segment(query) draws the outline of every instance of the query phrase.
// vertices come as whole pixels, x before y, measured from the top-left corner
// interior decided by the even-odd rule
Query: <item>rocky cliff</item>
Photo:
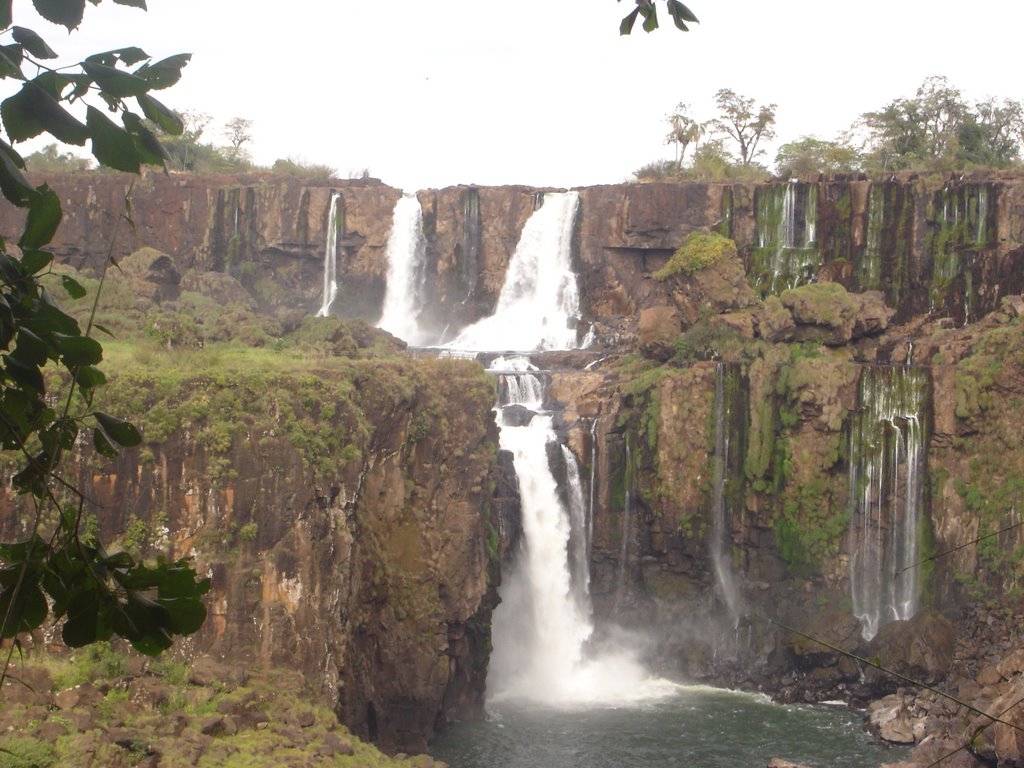
[[[600,620],[652,628],[651,661],[677,675],[770,689],[787,698],[865,700],[889,691],[889,683],[800,640],[791,627],[871,657],[882,649],[896,667],[939,680],[950,671],[954,630],[965,606],[1013,599],[1024,574],[1019,513],[1024,485],[1024,451],[1019,426],[1024,399],[1024,180],[1013,176],[826,179],[757,185],[681,183],[606,186],[581,190],[573,244],[582,302],[581,333],[593,331],[590,351],[541,357],[561,431],[593,485],[592,591]],[[81,465],[82,479],[113,511],[109,532],[122,535],[137,520],[166,527],[173,552],[199,554],[215,576],[213,618],[197,644],[303,668],[331,692],[346,724],[388,746],[421,748],[438,718],[470,711],[479,703],[488,639],[488,568],[514,546],[516,501],[506,456],[496,461],[490,414],[494,391],[470,364],[365,361],[317,379],[183,378],[168,389],[134,373],[115,384],[127,412],[158,413],[143,393],[155,389],[164,402],[203,403],[146,426],[148,450],[108,472]],[[286,331],[319,306],[331,198],[337,193],[338,315],[376,320],[385,291],[385,245],[398,190],[370,181],[306,187],[299,181],[148,176],[132,190],[134,228],[117,234],[114,250],[125,257],[144,244],[165,254],[134,279],[155,304],[170,307],[191,292],[218,290],[259,306]],[[543,189],[463,187],[420,191],[426,252],[424,325],[441,339],[492,311],[523,224],[543,199]],[[53,180],[69,210],[55,247],[62,261],[87,271],[103,259],[128,182],[119,176],[86,175]],[[706,260],[680,249],[694,232],[725,237],[735,245]],[[231,402],[221,426],[212,430],[201,414],[221,397]],[[924,652],[914,644],[924,633],[935,640]],[[179,331],[159,338],[178,345]]]

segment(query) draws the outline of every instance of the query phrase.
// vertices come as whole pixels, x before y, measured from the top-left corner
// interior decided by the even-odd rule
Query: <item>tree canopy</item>
[[[142,653],[155,654],[171,645],[174,635],[196,632],[206,616],[201,597],[209,588],[209,580],[199,580],[187,561],[143,563],[125,552],[109,554],[96,537],[81,530],[88,499],[63,473],[62,461],[85,431],[100,456],[115,457],[119,447],[137,446],[143,437],[131,423],[92,408],[94,392],[107,381],[100,367],[104,348],[92,335],[98,328],[91,317],[83,329],[40,281],[51,269],[53,254],[46,249],[60,226],[62,211],[59,195],[46,184],[35,185],[26,175],[26,162],[14,145],[46,133],[62,144],[87,145],[100,166],[137,174],[144,164],[164,166],[169,157],[151,125],[172,136],[184,131],[183,119],[152,94],[176,84],[191,55],[178,54],[157,60],[135,45],[97,53],[69,66],[57,65],[58,53],[34,30],[14,24],[13,2],[0,0],[0,29],[7,41],[0,47],[0,79],[20,87],[0,104],[0,192],[9,204],[26,210],[24,229],[15,245],[0,241],[0,449],[19,458],[11,486],[30,501],[35,514],[22,521],[23,539],[0,545],[0,638],[16,638],[39,627],[49,617],[63,619],[62,638],[72,647],[120,635]],[[32,0],[36,10],[46,20],[74,31],[83,21],[87,0]],[[71,300],[83,298],[87,290],[71,276],[61,277],[61,286]],[[112,0],[116,4],[145,10],[145,0]],[[130,200],[118,221],[130,225]]]

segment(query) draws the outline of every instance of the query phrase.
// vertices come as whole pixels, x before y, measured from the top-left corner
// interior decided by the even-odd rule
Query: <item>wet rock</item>
[[[948,671],[953,660],[956,639],[951,622],[934,610],[923,610],[907,621],[894,621],[884,626],[868,645],[867,658],[878,658],[883,666],[912,679],[932,684],[940,680]],[[902,683],[886,673],[873,667],[865,671],[865,681],[868,686],[881,693],[893,692]]]
[[[902,744],[915,744],[915,722],[910,713],[903,694],[893,694],[871,704],[869,708],[869,727],[873,733],[883,740],[891,743]]]
[[[675,348],[675,343],[681,333],[681,326],[677,312],[674,308],[666,306],[657,306],[640,310],[637,330],[637,334],[641,350],[645,356],[662,361],[666,361],[673,355]]]

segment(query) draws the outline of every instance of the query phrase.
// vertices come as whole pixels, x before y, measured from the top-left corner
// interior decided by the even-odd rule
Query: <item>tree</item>
[[[623,18],[620,24],[620,35],[629,35],[632,31],[638,18],[643,18],[642,26],[645,32],[650,32],[659,27],[655,0],[635,0],[636,8]],[[687,6],[677,0],[665,0],[667,9],[677,29],[684,31],[689,31],[688,23],[699,23],[698,19]]]
[[[676,107],[676,111],[666,118],[670,126],[670,130],[665,139],[666,144],[676,144],[676,164],[678,168],[682,168],[687,148],[693,144],[696,151],[699,140],[705,133],[705,126],[689,116],[689,105],[680,102]]]
[[[241,150],[241,146],[252,139],[250,131],[252,125],[252,121],[241,117],[234,117],[225,124],[225,132],[231,145],[232,154],[238,155]]]
[[[846,141],[823,141],[808,135],[796,141],[784,144],[779,148],[775,159],[778,175],[785,178],[803,176],[820,173],[848,173],[858,169],[861,160],[858,151]]]
[[[170,646],[174,635],[195,632],[206,616],[200,597],[209,589],[209,580],[199,581],[186,560],[146,564],[123,552],[112,555],[81,527],[87,498],[62,475],[62,461],[83,432],[90,433],[95,450],[105,457],[117,456],[117,446],[139,445],[142,436],[130,423],[92,408],[94,393],[106,380],[99,367],[104,349],[92,336],[93,320],[84,329],[61,309],[39,279],[50,270],[54,255],[46,250],[63,218],[59,196],[45,184],[33,186],[23,173],[27,165],[13,144],[47,133],[62,143],[86,145],[101,166],[136,174],[144,164],[163,165],[168,158],[150,125],[177,136],[184,128],[181,118],[151,94],[175,84],[190,56],[184,53],[156,61],[137,46],[96,53],[74,66],[50,66],[59,55],[33,30],[13,24],[12,2],[0,2],[0,33],[9,39],[0,51],[0,77],[14,93],[0,103],[0,192],[9,204],[25,210],[25,228],[16,244],[0,243],[0,448],[19,457],[19,470],[12,479],[13,490],[31,500],[34,514],[23,522],[27,534],[22,541],[0,544],[0,638],[16,638],[39,627],[49,616],[63,620],[62,637],[69,646],[80,646],[118,634],[143,653],[155,654]],[[45,19],[74,31],[82,22],[87,0],[33,0],[37,12]],[[86,289],[66,275],[60,284],[71,298],[83,298]],[[145,8],[144,0],[113,0],[117,4]],[[63,384],[55,388],[46,374],[56,370]]]
[[[26,169],[34,173],[73,172],[87,170],[93,165],[91,161],[73,154],[61,152],[56,144],[48,144],[44,148],[25,157]]]
[[[776,104],[756,106],[753,99],[741,96],[729,89],[720,89],[714,97],[721,114],[712,123],[713,127],[736,142],[741,164],[747,166],[764,151],[757,148],[762,139],[769,140],[775,137],[774,129]]]

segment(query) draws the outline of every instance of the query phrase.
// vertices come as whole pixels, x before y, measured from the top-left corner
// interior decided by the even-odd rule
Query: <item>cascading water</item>
[[[526,222],[518,244],[508,266],[506,277],[493,314],[464,329],[447,347],[458,350],[483,351],[527,351],[577,348],[576,326],[579,316],[579,291],[571,260],[572,237],[579,200],[578,192],[544,193],[543,203]]]
[[[817,188],[814,184],[790,182],[784,185],[772,185],[758,189],[757,226],[758,247],[755,255],[758,286],[766,293],[776,293],[786,288],[792,288],[809,281],[820,262],[820,256],[816,244]]]
[[[397,202],[394,210],[392,226],[386,250],[386,257],[388,266],[387,283],[382,316],[377,326],[417,347],[427,342],[419,326],[418,320],[423,304],[425,244],[422,231],[422,208],[416,195],[404,195]]]
[[[519,485],[525,546],[502,588],[502,604],[493,616],[493,651],[487,679],[491,700],[522,699],[553,704],[619,702],[652,697],[664,684],[648,680],[643,668],[627,653],[587,654],[587,644],[593,632],[589,593],[589,565],[584,557],[587,541],[572,542],[585,537],[584,498],[577,462],[571,451],[563,449],[568,487],[564,504],[549,463],[548,445],[558,442],[550,412],[544,410],[544,386],[527,357],[496,358],[490,369],[500,376],[501,400],[497,409],[501,448],[512,453]]]
[[[727,479],[729,475],[732,452],[743,447],[733,445],[731,430],[732,418],[732,403],[726,392],[727,365],[719,362],[716,367],[715,388],[715,448],[713,470],[713,524],[711,554],[718,589],[733,621],[738,622],[740,615],[740,599],[732,568],[730,529],[731,508],[728,502]],[[735,374],[730,372],[730,382],[734,381]]]
[[[884,187],[877,185],[872,185],[868,191],[867,222],[864,251],[858,266],[858,287],[860,291],[877,290],[881,287],[882,239],[884,228],[885,200]]]
[[[339,193],[332,193],[329,209],[324,262],[322,304],[316,315],[322,317],[328,316],[338,291],[337,272],[338,202],[340,197]]]
[[[850,570],[851,592],[854,613],[861,622],[863,636],[869,640],[888,621],[912,618],[918,607],[917,563],[926,469],[925,463],[927,439],[925,417],[931,384],[926,371],[909,367],[867,366],[862,372],[859,396],[859,407],[851,425],[849,449],[849,483],[852,512],[851,529],[855,538]]]

